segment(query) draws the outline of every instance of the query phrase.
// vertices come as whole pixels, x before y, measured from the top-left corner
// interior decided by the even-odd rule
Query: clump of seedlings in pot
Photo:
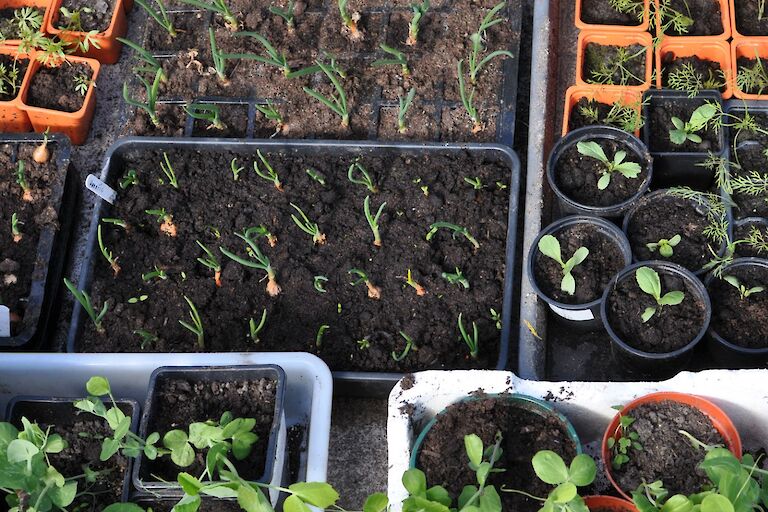
[[[639,441],[639,434],[632,428],[631,428],[636,419],[626,414],[620,414],[624,407],[620,405],[612,407],[620,412],[619,417],[619,422],[612,436],[607,439],[607,446],[612,455],[611,464],[613,468],[618,470],[625,464],[630,461],[631,450],[639,451],[643,449]]]
[[[379,300],[381,297],[381,289],[377,286],[374,285],[365,271],[355,268],[348,270],[348,274],[357,277],[357,279],[349,284],[356,286],[361,283],[365,284],[367,289],[367,293],[368,297],[375,300]]]
[[[349,110],[347,102],[347,97],[344,89],[336,75],[339,73],[321,61],[316,62],[321,71],[328,77],[335,90],[335,94],[333,93],[328,97],[324,96],[316,90],[308,87],[303,87],[304,92],[324,105],[341,117],[341,126],[346,129],[349,125]]]
[[[354,161],[348,169],[347,177],[349,181],[355,184],[364,186],[372,193],[378,193],[379,190],[370,174],[364,166],[358,161]],[[355,177],[355,172],[359,172],[362,177]]]
[[[187,114],[194,119],[205,121],[208,123],[206,130],[216,129],[217,130],[222,130],[226,129],[226,125],[221,120],[221,110],[219,106],[214,104],[204,104],[194,103],[189,105],[185,105],[184,109]]]
[[[392,56],[392,58],[384,59],[379,59],[373,62],[370,66],[377,67],[392,65],[400,66],[401,70],[401,74],[403,78],[409,77],[411,74],[405,53],[382,43],[379,48],[386,53]]]
[[[676,117],[672,117],[671,121],[674,127],[669,130],[669,140],[674,144],[679,145],[683,144],[688,140],[697,144],[702,143],[702,137],[697,133],[705,128],[713,119],[717,112],[717,108],[709,102],[695,109],[692,113],[688,121],[684,121]]]
[[[469,350],[469,354],[472,359],[477,359],[479,352],[479,333],[476,321],[472,321],[472,334],[470,335],[467,331],[462,319],[463,314],[459,313],[457,321],[461,339],[465,344]]]
[[[180,325],[191,332],[196,335],[196,342],[197,346],[200,350],[204,350],[205,348],[204,328],[202,323],[202,319],[194,303],[184,294],[184,299],[187,303],[189,307],[189,316],[192,322],[192,323],[182,320],[178,320]]]
[[[412,349],[415,350],[413,339],[409,335],[402,331],[399,331],[400,336],[405,340],[406,344],[403,350],[400,354],[397,353],[393,350],[391,354],[392,359],[396,362],[400,362],[405,359]]]
[[[686,62],[676,69],[669,73],[666,84],[667,88],[687,92],[690,98],[698,95],[701,90],[719,90],[726,86],[726,79],[723,70],[719,69],[714,71],[710,68],[706,77],[696,71],[690,62]]]
[[[411,88],[405,98],[401,96],[398,97],[399,106],[398,107],[398,117],[397,119],[398,133],[403,134],[407,133],[407,128],[406,117],[407,113],[410,108],[415,97],[416,90],[415,88]]]
[[[350,13],[348,10],[348,0],[337,0],[338,9],[343,23],[342,28],[342,33],[347,35],[353,41],[361,41],[365,36],[358,26],[361,16],[359,12],[354,12]]]
[[[661,0],[656,4],[654,4],[654,8],[658,10],[661,23],[659,31],[662,35],[667,33],[670,29],[675,33],[679,35],[687,34],[695,22],[688,8],[688,4],[684,2],[687,12],[684,13],[672,7],[671,0]]]
[[[86,312],[93,323],[96,330],[99,334],[104,334],[105,330],[103,326],[103,320],[108,311],[109,305],[107,301],[105,301],[100,311],[97,313],[93,306],[91,299],[87,292],[78,290],[72,282],[65,278],[64,283],[67,288],[74,297],[81,305]]]
[[[247,243],[249,256],[254,259],[246,259],[240,257],[223,247],[219,247],[220,251],[226,256],[241,265],[263,271],[266,275],[267,281],[266,291],[271,296],[276,296],[282,291],[276,280],[276,275],[275,271],[272,267],[268,257],[262,253],[258,245],[252,237],[247,234],[242,234],[236,233],[237,236]]]
[[[25,168],[26,166],[24,160],[19,160],[16,169],[14,173],[16,180],[16,182],[20,187],[22,191],[22,200],[26,202],[32,202],[33,200],[32,191],[26,179]]]
[[[463,236],[468,241],[472,244],[475,250],[479,250],[480,246],[479,242],[470,234],[467,228],[452,223],[440,221],[442,222],[436,222],[430,225],[430,229],[426,236],[426,241],[431,241],[434,236],[441,228],[452,232],[453,239],[455,239],[459,236]]]
[[[560,285],[560,289],[571,296],[575,293],[576,285],[572,272],[575,267],[583,262],[589,256],[589,249],[585,247],[579,247],[567,261],[563,261],[560,244],[556,237],[550,235],[545,235],[538,241],[538,248],[541,253],[560,264],[563,272],[563,277]]]
[[[624,150],[620,150],[615,153],[612,161],[608,158],[600,145],[593,141],[581,141],[577,143],[577,149],[580,154],[587,157],[593,158],[601,162],[604,165],[600,172],[601,176],[597,183],[598,190],[605,190],[609,185],[613,174],[617,172],[629,179],[634,179],[638,177],[641,171],[641,167],[637,162],[625,161],[627,154]]]
[[[97,38],[99,31],[95,30],[86,31],[83,26],[82,21],[82,13],[92,13],[93,9],[89,7],[82,7],[78,9],[70,10],[63,6],[59,8],[60,14],[58,22],[58,26],[64,33],[69,32],[75,32],[82,33],[82,38],[65,44],[74,46],[74,51],[78,51],[85,53],[89,51],[90,47],[100,48]]]
[[[413,278],[411,269],[409,268],[404,279],[407,285],[413,288],[416,292],[417,296],[424,296],[426,293],[426,289],[416,281]]]
[[[11,218],[11,230],[12,238],[14,243],[18,243],[22,240],[23,236],[20,226],[24,224],[24,222],[20,221],[16,212],[13,212]]]
[[[173,221],[173,216],[164,209],[166,208],[162,208],[158,209],[153,209],[145,210],[145,213],[156,218],[157,221],[160,225],[160,231],[164,234],[172,238],[177,236],[177,228]]]
[[[156,9],[146,0],[137,0],[136,2],[147,14],[151,18],[157,22],[167,33],[171,38],[175,38],[178,34],[169,15],[168,14],[166,6],[163,0],[153,0],[157,7]]]
[[[382,242],[379,229],[379,220],[387,203],[385,202],[380,205],[375,216],[371,215],[370,206],[370,196],[366,196],[364,203],[364,214],[374,236],[374,240],[373,245],[377,247],[382,247]]]
[[[425,0],[421,3],[412,4],[411,7],[413,14],[409,24],[408,36],[405,42],[406,46],[414,46],[417,44],[421,20],[426,14],[430,7],[430,3],[429,0]]]
[[[261,152],[260,150],[257,150],[257,155],[261,163],[264,167],[264,169],[261,168],[258,161],[254,161],[253,166],[254,170],[259,177],[272,183],[273,185],[278,191],[283,192],[283,187],[278,175],[268,161]]]
[[[134,99],[131,95],[128,83],[124,81],[122,92],[125,103],[135,108],[143,110],[148,116],[152,124],[157,127],[161,124],[157,111],[156,105],[159,94],[159,87],[163,80],[164,73],[162,69],[158,68],[155,74],[155,78],[151,84],[142,76],[137,73],[136,78],[142,84],[145,89],[145,101]]]
[[[736,77],[736,84],[741,91],[752,94],[761,94],[768,89],[768,72],[759,56],[754,61],[751,65],[739,65]]]
[[[735,276],[733,275],[723,276],[723,280],[738,290],[742,300],[749,298],[751,295],[763,292],[766,289],[762,286],[757,286],[748,288]]]
[[[649,267],[639,267],[635,274],[637,283],[641,290],[653,298],[658,306],[650,306],[645,309],[641,316],[643,323],[648,322],[662,307],[667,305],[671,306],[678,305],[684,300],[684,293],[681,291],[671,291],[663,295],[659,276],[657,272]]]
[[[102,234],[102,226],[103,225],[99,224],[97,230],[97,237],[98,243],[101,253],[105,259],[109,264],[112,270],[115,278],[120,272],[121,268],[118,262],[118,258],[114,256],[112,252],[106,247],[103,241]]]
[[[198,240],[196,240],[197,245],[205,252],[204,256],[197,258],[197,261],[214,272],[214,280],[217,287],[221,287],[221,274],[222,268],[219,260],[210,249]]]
[[[276,6],[269,6],[269,12],[282,18],[286,23],[288,33],[293,33],[295,30],[296,3],[295,0],[289,0],[287,7],[283,9]]]
[[[254,318],[249,318],[249,337],[254,344],[258,344],[260,341],[259,335],[264,328],[266,324],[267,312],[266,308],[264,308],[260,319],[257,323]]]
[[[445,272],[441,273],[441,277],[446,280],[449,284],[463,287],[465,289],[469,289],[470,285],[469,282],[460,269],[456,266],[455,271],[456,272],[450,273]]]
[[[676,233],[672,238],[668,239],[661,239],[657,242],[647,243],[646,246],[650,252],[654,253],[657,249],[660,255],[666,258],[673,256],[674,252],[674,248],[679,244],[682,239],[680,235]]]
[[[254,104],[254,107],[265,116],[265,118],[276,123],[275,131],[275,134],[279,134],[283,130],[284,126],[284,120],[279,112],[269,100],[267,100],[265,105]]]
[[[317,223],[311,222],[301,208],[293,203],[289,204],[296,210],[300,217],[294,214],[291,214],[291,218],[296,225],[304,232],[312,236],[313,245],[322,245],[326,243],[326,235],[321,232]]]
[[[207,2],[199,0],[182,0],[182,2],[195,7],[213,12],[214,13],[220,15],[230,31],[235,32],[239,29],[239,22],[237,18],[233,13],[225,0],[211,0]]]

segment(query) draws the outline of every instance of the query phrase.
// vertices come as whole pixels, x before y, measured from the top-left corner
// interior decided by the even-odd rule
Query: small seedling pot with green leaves
[[[572,131],[558,141],[553,148],[547,162],[547,179],[558,200],[561,214],[577,214],[613,218],[621,216],[650,186],[652,175],[652,158],[644,144],[633,135],[616,128],[607,126],[587,126]]]
[[[615,274],[631,262],[631,249],[625,236],[615,224],[598,217],[572,216],[559,220],[546,227],[533,242],[528,257],[527,276],[536,294],[547,303],[558,319],[571,327],[586,330],[597,330],[602,328],[600,313],[604,287]],[[548,274],[544,268],[558,269],[552,262],[558,263],[561,269],[556,278],[561,280],[554,286],[545,282]]]
[[[687,186],[700,190],[705,190],[712,186],[715,176],[715,170],[706,168],[702,165],[711,155],[728,158],[724,130],[719,124],[722,109],[720,92],[705,90],[692,97],[686,91],[662,90],[649,90],[644,95],[643,117],[645,121],[642,131],[643,140],[653,156],[654,174],[653,187]]]
[[[731,240],[737,241],[744,240],[745,242],[736,244],[734,255],[739,258],[748,258],[746,257],[768,259],[768,218],[764,217],[750,217],[742,218],[733,222],[733,231]]]
[[[606,288],[602,302],[601,317],[611,342],[611,352],[616,361],[625,366],[627,371],[642,376],[664,377],[670,376],[683,368],[691,357],[693,350],[703,338],[709,325],[712,309],[708,293],[702,282],[688,270],[676,264],[662,261],[644,261],[627,267],[614,277]]]
[[[104,64],[115,64],[119,59],[123,44],[116,39],[126,36],[128,25],[124,0],[113,0],[112,5],[112,15],[108,27],[91,35],[89,31],[95,30],[91,27],[81,27],[83,31],[70,30],[66,29],[66,25],[61,22],[62,16],[60,9],[64,0],[52,0],[50,8],[51,14],[47,17],[45,27],[46,33],[60,38],[64,41],[75,45],[89,37],[93,39],[87,46],[78,46],[76,53],[79,56],[95,59]]]
[[[713,305],[712,321],[707,332],[707,348],[715,364],[720,367],[733,368],[765,367],[768,360],[768,338],[766,334],[765,320],[768,315],[768,260],[757,258],[738,258],[721,270],[720,276],[710,273],[705,280]]]

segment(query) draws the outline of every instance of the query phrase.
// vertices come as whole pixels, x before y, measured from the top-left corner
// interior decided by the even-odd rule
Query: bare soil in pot
[[[236,501],[210,500],[203,499],[198,511],[199,512],[242,512],[243,509],[238,505]],[[140,502],[139,504],[144,507],[151,507],[153,512],[172,512],[173,507],[178,500],[173,501],[166,501],[160,502],[152,501]]]
[[[734,4],[736,29],[738,33],[744,36],[764,36],[768,35],[768,19],[765,12],[760,17],[760,0],[735,0]]]
[[[683,32],[676,31],[673,26],[667,27],[665,34],[673,36],[710,36],[723,34],[724,30],[722,22],[722,14],[720,8],[720,2],[717,0],[666,0],[667,5],[670,13],[677,12],[693,20],[693,24],[687,27],[687,31]],[[662,25],[668,23],[671,18],[668,14],[667,16],[662,16]]]
[[[15,13],[21,8],[5,8],[0,10],[0,33],[3,37],[3,41],[8,40],[17,40],[22,39],[22,35],[19,29],[19,25],[14,19]],[[45,9],[32,6],[26,7],[27,8],[31,9],[37,17],[38,15],[41,21],[45,13]]]
[[[131,121],[128,124],[124,133],[142,136],[181,137],[184,133],[187,115],[182,105],[178,104],[157,104],[157,111],[160,122],[159,126],[155,126],[150,120],[149,116],[143,111],[138,111]]]
[[[192,13],[170,13],[169,16],[177,33],[176,37],[170,37],[167,31],[152,19],[148,19],[146,31],[144,48],[152,53],[165,54],[188,50],[197,47],[200,34],[205,32],[206,22],[211,15],[206,12],[196,12]]]
[[[275,412],[277,384],[275,379],[263,378],[254,380],[210,381],[195,381],[168,376],[157,381],[151,415],[147,425],[147,433],[158,432],[162,438],[165,433],[175,429],[186,430],[191,423],[213,420],[218,421],[225,412],[231,412],[234,418],[251,418],[257,420],[253,431],[259,436],[249,456],[241,461],[229,458],[243,478],[253,480],[261,478],[264,472],[268,445]],[[157,477],[170,482],[176,482],[178,473],[183,471],[195,475],[201,475],[205,470],[205,452],[196,450],[194,463],[186,468],[179,467],[167,456],[151,461],[142,457],[140,476],[144,481],[157,481]]]
[[[64,0],[60,6],[71,12],[79,12],[82,31],[87,32],[94,30],[100,33],[105,31],[109,28],[114,10],[114,5],[107,0]],[[64,30],[67,26],[66,20],[59,12],[58,20],[54,25],[55,27]]]
[[[569,131],[585,126],[600,125],[606,125],[624,129],[624,127],[620,121],[624,118],[615,117],[618,105],[602,103],[595,100],[582,97],[574,105],[571,110],[569,117]],[[633,107],[627,106],[624,109]]]
[[[704,98],[686,98],[656,97],[650,106],[646,123],[650,129],[649,148],[651,152],[689,152],[706,153],[710,151],[717,152],[722,150],[718,134],[710,123],[703,129],[695,133],[702,138],[702,143],[697,143],[687,140],[682,144],[675,144],[670,141],[670,130],[675,128],[671,118],[676,117],[684,122],[688,122],[693,112],[699,107],[705,104],[709,100]]]
[[[738,148],[735,152],[738,160],[738,166],[731,166],[731,177],[748,177],[754,173],[762,175],[765,171],[768,160],[764,154],[762,145],[746,145]],[[742,193],[733,193],[733,199],[737,206],[734,210],[734,214],[737,218],[752,217],[764,217],[768,216],[768,194],[764,193],[759,193],[755,195]]]
[[[78,84],[77,80],[86,80],[90,82],[93,72],[89,65],[78,63],[64,63],[56,67],[41,66],[32,76],[29,87],[29,94],[25,103],[31,106],[71,113],[79,111],[83,106],[85,95],[75,90]]]
[[[626,26],[636,26],[641,24],[635,15],[620,12],[614,8],[609,0],[582,0],[581,13],[581,20],[586,23],[591,24],[621,25]]]
[[[679,83],[680,79],[674,80],[670,84],[670,74],[673,77],[678,76],[682,72],[688,75],[691,69],[695,76],[699,77],[700,83],[708,85],[717,83],[720,87],[708,87],[708,89],[718,90],[723,93],[726,89],[726,82],[724,72],[727,70],[722,70],[719,62],[706,59],[702,59],[696,56],[675,58],[673,52],[668,52],[662,56],[662,87],[677,90],[685,90],[685,87]],[[683,84],[688,85],[694,83],[693,80],[686,80]]]
[[[593,225],[582,223],[565,228],[552,235],[559,240],[564,262],[582,246],[590,250],[587,258],[573,269],[572,274],[576,282],[575,294],[570,295],[559,289],[563,274],[561,264],[539,253],[537,263],[534,269],[537,284],[547,296],[561,303],[570,304],[586,304],[601,297],[606,286],[612,277],[624,267],[625,262],[623,254],[613,239]]]
[[[739,290],[727,282],[721,279],[714,279],[708,287],[713,306],[711,325],[712,329],[726,340],[741,347],[753,349],[762,349],[768,347],[768,325],[765,320],[768,316],[768,292],[764,291],[752,294],[747,297],[742,298]],[[723,276],[735,276],[742,285],[748,290],[759,286],[768,289],[768,270],[762,267],[752,266],[746,267],[740,266],[724,270]]]
[[[488,482],[500,489],[502,485],[509,488],[523,490],[536,496],[547,496],[553,487],[542,482],[536,477],[531,464],[532,457],[540,450],[552,450],[569,462],[576,454],[576,448],[564,425],[552,415],[544,418],[525,409],[507,400],[488,398],[458,403],[450,406],[438,419],[426,436],[422,444],[416,466],[425,473],[428,486],[443,485],[455,499],[465,485],[476,485],[475,473],[468,466],[463,440],[465,435],[476,434],[482,439],[484,446],[493,446],[497,432],[501,432],[503,439],[501,445],[503,452],[501,457],[494,467],[506,469],[504,473],[496,473],[489,477]],[[541,503],[517,494],[500,492],[504,511],[532,512],[538,510]]]
[[[596,43],[588,43],[584,50],[582,76],[586,83],[637,86],[645,83],[646,73],[646,52],[650,50],[639,44],[625,46],[603,45]],[[629,57],[620,67],[621,55],[626,53]],[[628,74],[624,83],[622,83],[622,66]]]
[[[745,240],[749,241],[737,244],[735,253],[737,257],[749,257],[768,258],[768,228],[765,224],[749,222],[734,226],[734,241]]]
[[[698,492],[708,481],[704,472],[696,467],[704,460],[706,452],[701,449],[694,448],[691,443],[679,430],[684,430],[705,444],[724,444],[724,440],[714,427],[710,419],[699,410],[689,405],[669,400],[643,404],[625,413],[635,419],[629,430],[638,434],[642,450],[629,449],[629,460],[618,469],[613,468],[612,473],[616,481],[625,492],[630,492],[635,489],[643,482],[650,483],[660,479],[671,495],[679,493],[689,495]]]

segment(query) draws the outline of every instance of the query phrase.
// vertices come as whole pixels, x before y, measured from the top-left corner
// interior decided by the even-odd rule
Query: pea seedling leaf
[[[300,498],[305,502],[322,509],[328,508],[335,504],[339,498],[339,494],[330,484],[321,482],[302,482],[293,484],[288,487],[290,491]]]
[[[569,468],[569,480],[577,486],[581,487],[586,486],[592,483],[596,475],[596,465],[593,459],[589,455],[583,454],[578,454],[572,461]]]
[[[93,376],[87,381],[86,385],[86,389],[89,394],[99,397],[105,395],[109,394],[111,391],[110,385],[108,379],[102,376]]]
[[[461,510],[465,510],[465,505],[477,491],[478,489],[476,486],[468,485],[463,487],[462,491],[459,496],[458,501],[458,508]]]
[[[464,436],[464,443],[466,452],[471,464],[475,467],[477,467],[481,464],[483,455],[483,444],[481,439],[475,434],[472,434]]]
[[[562,504],[567,503],[574,499],[577,495],[577,487],[571,482],[564,482],[559,485],[550,493],[549,498],[552,502]]]
[[[120,441],[110,438],[105,438],[102,443],[102,446],[100,454],[100,460],[105,461],[112,457],[119,450],[120,446]]]
[[[67,447],[67,444],[61,436],[57,434],[51,434],[46,441],[44,451],[52,454],[59,453]]]
[[[22,439],[13,439],[8,445],[6,455],[9,462],[14,463],[31,460],[33,456],[39,453],[39,449],[32,442]]]
[[[283,505],[283,512],[311,512],[309,508],[301,499],[294,495],[290,495],[285,501]]]
[[[703,499],[700,510],[702,512],[734,512],[733,504],[724,496],[717,494],[711,494]]]
[[[427,489],[426,496],[428,500],[440,503],[446,507],[450,507],[452,500],[451,496],[445,488],[441,486],[434,486]]]
[[[199,495],[191,496],[186,494],[180,501],[175,504],[173,508],[173,512],[197,512],[201,504],[201,498]]]
[[[61,508],[69,506],[74,500],[77,494],[77,482],[72,481],[60,487],[53,487],[49,492],[51,502]]]
[[[262,492],[254,489],[248,485],[242,485],[238,487],[237,498],[238,505],[247,512],[273,512],[273,508]]]
[[[546,483],[553,485],[557,485],[567,481],[569,477],[569,473],[565,463],[561,457],[555,452],[548,450],[543,450],[536,453],[532,459],[532,464],[535,472],[539,479]]]
[[[403,474],[402,483],[410,495],[423,497],[426,493],[426,478],[423,472],[415,468],[413,468],[408,470]]]
[[[661,508],[662,512],[692,512],[694,508],[693,504],[687,497],[683,495],[678,494],[674,495],[667,500]]]
[[[198,494],[203,487],[203,483],[200,480],[186,472],[180,472],[177,476],[177,480],[179,484],[187,495],[194,496]]]
[[[501,500],[494,486],[490,486],[485,488],[484,488],[479,500],[479,508],[481,512],[501,512],[502,510]]]
[[[363,506],[363,512],[383,512],[387,510],[389,503],[387,495],[383,493],[375,493],[367,497]]]

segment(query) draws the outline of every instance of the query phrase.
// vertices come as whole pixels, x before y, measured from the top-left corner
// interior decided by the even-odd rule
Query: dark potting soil
[[[0,303],[10,308],[12,335],[20,333],[23,327],[23,320],[31,287],[33,273],[37,264],[38,246],[41,231],[45,229],[58,229],[57,205],[52,205],[50,196],[53,183],[58,179],[55,158],[55,145],[49,142],[51,157],[48,163],[38,164],[30,157],[35,145],[21,145],[19,151],[19,159],[25,162],[25,178],[31,190],[32,202],[23,200],[22,190],[16,182],[17,159],[13,157],[13,148],[9,145],[0,145],[0,228]],[[22,239],[14,243],[11,229],[11,220],[13,213],[17,214],[18,220],[23,223],[20,227]]]
[[[29,59],[16,59],[8,55],[0,55],[0,65],[5,67],[6,70],[10,73],[14,71],[17,77],[14,82],[14,87],[4,83],[3,86],[2,91],[0,91],[0,101],[9,101],[17,97],[25,74],[29,64]]]
[[[191,13],[168,13],[177,35],[171,38],[167,30],[150,18],[147,22],[144,48],[154,54],[170,54],[198,47],[199,34],[203,32],[207,35],[207,30],[204,30],[205,24],[210,15],[205,12],[195,12]]]
[[[768,325],[765,321],[768,316],[768,292],[764,291],[752,294],[742,299],[739,290],[724,280],[715,278],[708,287],[713,308],[711,324],[714,331],[730,342],[744,348],[760,349],[768,347]],[[768,290],[768,269],[756,266],[730,268],[724,272],[724,276],[734,276],[748,289],[759,286]]]
[[[243,509],[234,501],[216,500],[203,498],[201,505],[197,510],[200,512],[242,512]],[[146,507],[151,507],[153,512],[172,512],[173,507],[179,500],[167,501],[146,501],[139,502],[139,505]]]
[[[114,10],[114,5],[107,0],[63,0],[61,6],[72,12],[80,11],[80,16],[81,26],[84,32],[95,30],[100,33],[105,31],[109,28]],[[61,29],[67,28],[66,21],[61,14],[57,14],[58,18],[54,23],[55,27]]]
[[[695,56],[675,58],[673,52],[667,52],[662,57],[663,66],[662,71],[662,83],[664,88],[679,90],[685,90],[685,86],[680,86],[676,84],[670,85],[669,79],[670,75],[674,75],[679,73],[687,67],[691,67],[699,83],[706,85],[712,85],[712,87],[701,88],[700,90],[712,89],[724,92],[726,88],[726,83],[724,70],[722,70],[719,62],[700,58]]]
[[[257,480],[263,476],[268,445],[275,412],[277,384],[275,380],[267,378],[247,380],[219,381],[215,380],[197,381],[167,376],[158,379],[155,390],[155,395],[147,426],[147,433],[158,432],[161,438],[170,430],[179,429],[188,430],[189,424],[211,420],[218,421],[224,412],[231,412],[234,418],[251,418],[257,420],[253,431],[259,436],[248,457],[241,461],[229,457],[241,476],[249,480]],[[145,458],[141,460],[140,478],[145,481],[157,481],[155,476],[171,482],[176,482],[178,473],[184,471],[194,475],[202,474],[205,469],[205,451],[195,450],[195,461],[188,467],[182,468],[173,463],[168,456],[151,461]]]
[[[603,149],[608,159],[613,161],[614,155],[619,151],[623,151],[627,154],[624,161],[639,163],[642,168],[637,178],[628,178],[617,172],[612,173],[608,187],[604,190],[599,190],[597,184],[605,167],[603,163],[594,158],[579,154],[576,143],[569,147],[561,154],[555,165],[554,177],[557,187],[568,197],[581,204],[591,206],[609,206],[621,204],[634,196],[647,180],[648,170],[644,162],[632,150],[620,142],[604,139],[594,139]]]
[[[576,448],[564,424],[553,415],[542,416],[502,398],[483,398],[451,405],[438,419],[424,439],[418,458],[417,467],[425,473],[428,486],[443,485],[455,499],[465,485],[477,485],[475,474],[469,467],[463,439],[465,435],[476,434],[481,438],[485,447],[493,446],[497,432],[502,432],[502,455],[494,467],[507,470],[492,474],[487,481],[498,489],[502,486],[527,492],[536,496],[547,496],[553,487],[537,479],[531,464],[532,457],[538,450],[552,450],[569,462],[576,454]],[[519,494],[500,492],[504,511],[531,512],[540,509],[540,503]]]
[[[600,228],[590,224],[577,224],[553,234],[560,243],[563,260],[567,261],[581,246],[589,249],[589,256],[572,270],[572,274],[576,283],[575,293],[571,296],[560,289],[560,285],[563,275],[561,264],[538,253],[534,270],[536,282],[547,296],[561,303],[570,304],[585,304],[600,298],[609,280],[625,266],[624,256],[614,240]]]
[[[745,128],[740,130],[736,128],[731,128],[728,130],[730,147],[733,149],[734,142],[737,147],[743,142],[752,141],[758,142],[763,145],[768,144],[768,133],[763,133]],[[737,117],[730,122],[739,123],[748,117],[760,130],[768,132],[768,112],[756,111],[750,108],[746,110],[735,110],[730,113]]]
[[[720,137],[710,123],[705,128],[696,133],[702,138],[702,143],[697,143],[687,140],[682,144],[675,144],[670,141],[670,130],[675,129],[671,118],[676,117],[684,122],[689,121],[692,113],[699,107],[712,100],[701,98],[674,98],[654,97],[649,107],[646,122],[650,130],[649,148],[651,152],[694,152],[698,153],[717,152],[723,149],[720,141]]]
[[[248,112],[249,106],[246,104],[219,104],[221,121],[224,125],[223,129],[216,128],[206,121],[195,119],[193,123],[192,135],[200,137],[218,137],[241,138],[246,137],[248,124]]]
[[[197,351],[195,336],[177,323],[190,314],[185,295],[196,305],[204,323],[205,351],[308,351],[318,354],[335,369],[398,370],[495,366],[498,354],[499,333],[488,309],[502,310],[509,190],[510,170],[485,155],[461,153],[450,156],[366,156],[360,159],[381,191],[374,193],[347,180],[346,171],[353,159],[351,155],[288,156],[277,153],[263,153],[282,180],[283,193],[253,172],[254,155],[167,151],[181,188],[160,185],[162,152],[129,153],[111,178],[113,186],[130,169],[136,170],[141,185],[121,191],[121,201],[103,215],[125,219],[130,230],[105,225],[103,240],[123,267],[117,278],[96,249],[92,295],[99,304],[109,300],[110,310],[105,319],[106,336],[99,335],[88,321],[78,348],[84,352]],[[282,292],[274,298],[267,295],[263,272],[244,267],[219,253],[219,246],[244,256],[244,242],[233,234],[263,223],[278,238],[274,249],[262,237],[257,242],[275,270]],[[477,360],[472,360],[461,340],[456,320],[461,312],[465,322],[477,321],[482,346]],[[454,238],[442,228],[429,243],[425,238],[431,223],[446,221],[465,227],[481,244],[478,251],[462,236]],[[290,216],[298,214],[289,204],[297,204],[328,238],[324,245],[313,245],[312,237],[299,229]],[[377,249],[362,210],[365,196],[371,196],[371,213],[387,201],[380,223],[383,246]],[[217,288],[212,271],[196,261],[203,253],[197,240],[209,247],[222,265],[222,286]],[[164,207],[179,230],[175,239],[160,232],[158,223],[144,211]],[[363,269],[381,292],[380,301],[369,298],[363,283],[353,287],[349,269]],[[249,318],[259,319],[266,308],[267,320],[258,344],[249,341]],[[469,289],[448,283],[441,273],[453,273],[458,266],[470,283]],[[398,364],[390,354],[406,348],[400,330],[415,340],[413,350]],[[422,296],[404,282],[408,269],[427,292]],[[141,278],[157,265],[168,273],[168,280]],[[232,178],[230,164],[234,156],[245,170],[236,183]],[[145,343],[134,332],[139,328],[157,335],[158,341]],[[318,184],[305,173],[309,167],[324,175],[326,186]],[[324,294],[314,288],[314,276],[327,276]],[[478,177],[485,187],[478,191],[464,181],[467,176]],[[133,305],[126,302],[142,292],[150,299]],[[316,338],[320,325],[329,325],[318,348]]]
[[[666,31],[666,35],[677,36],[706,36],[723,34],[724,30],[719,0],[666,0],[666,3],[669,8],[669,13],[677,12],[693,20],[693,24],[687,28],[687,31],[683,32],[676,31],[673,26],[669,26]],[[662,17],[662,25],[669,23],[670,19],[669,15]]]
[[[734,241],[747,240],[753,232],[758,241],[764,242],[757,244],[749,243],[740,243],[736,245],[736,257],[751,257],[768,258],[768,225],[764,223],[752,222],[748,222],[740,225],[734,226]]]
[[[623,129],[622,124],[616,120],[609,118],[611,115],[611,111],[621,105],[615,104],[608,104],[599,102],[593,99],[592,100],[582,97],[574,105],[571,110],[569,118],[569,131],[571,131],[584,126],[601,125],[613,126],[617,128]],[[585,113],[589,110],[597,110],[597,118]]]
[[[768,160],[763,153],[763,145],[758,145],[750,144],[739,147],[735,152],[738,159],[739,166],[731,166],[731,173],[732,177],[746,177],[753,173],[757,173],[762,176],[766,171],[766,165],[768,165]],[[754,217],[768,217],[768,194],[762,194],[752,195],[741,193],[733,193],[733,199],[737,206],[733,210],[735,218]]]
[[[642,482],[662,481],[670,496],[678,493],[688,495],[699,492],[708,481],[704,472],[697,467],[703,461],[706,451],[694,448],[689,440],[678,431],[684,430],[700,441],[706,444],[724,444],[724,440],[707,416],[692,406],[669,400],[664,400],[660,402],[643,404],[627,412],[635,421],[630,428],[639,434],[639,442],[644,449],[630,451],[630,460],[617,470],[613,468],[613,474],[620,488],[626,492],[634,491]]]
[[[612,290],[607,299],[607,311],[609,324],[623,342],[641,351],[652,353],[667,353],[683,347],[692,341],[701,330],[705,321],[705,306],[697,296],[692,285],[685,280],[675,275],[668,274],[656,268],[661,281],[662,295],[672,291],[684,291],[685,298],[679,305],[660,307],[647,322],[643,323],[641,317],[647,307],[658,307],[654,298],[642,291],[637,283],[634,271],[623,278]]]
[[[48,67],[42,66],[33,74],[29,87],[29,93],[26,103],[32,106],[66,112],[77,112],[82,108],[84,101],[84,96],[77,92],[75,78],[83,76],[90,80],[94,71],[89,66],[79,63],[65,63],[57,67]]]
[[[18,25],[14,19],[14,15],[19,8],[5,8],[0,10],[0,35],[2,35],[3,41],[10,40],[16,40],[21,39],[21,34]],[[45,13],[45,9],[29,6],[40,18],[42,23],[42,19]]]
[[[677,263],[694,272],[700,270],[711,258],[710,246],[717,252],[720,247],[705,236],[704,230],[710,224],[707,209],[691,201],[665,193],[652,200],[644,199],[634,212],[627,227],[627,234],[636,261],[644,261],[656,259]],[[681,235],[681,241],[673,249],[673,255],[667,258],[661,255],[658,249],[651,251],[646,245],[650,243],[657,243],[662,239],[670,239],[676,235]]]
[[[588,43],[585,48],[582,72],[582,76],[586,83],[636,86],[645,83],[646,77],[646,62],[648,49],[638,44],[625,46],[603,45],[596,43]],[[601,72],[610,73],[610,77],[595,77],[594,72]],[[621,65],[620,57],[624,52],[629,58]]]
[[[157,112],[160,123],[157,127],[151,122],[149,117],[143,110],[139,110],[134,117],[128,124],[125,133],[143,136],[154,136],[181,137],[184,132],[187,118],[186,113],[182,105],[178,104],[157,104]]]
[[[760,10],[761,0],[734,0],[735,19],[736,29],[742,36],[768,36],[768,11],[764,11],[760,17]]]
[[[630,14],[621,12],[613,8],[609,0],[582,0],[581,11],[581,20],[586,23],[593,24],[618,25],[635,26],[640,25],[640,21],[637,16]]]
[[[752,70],[757,66],[765,66],[765,63],[761,60],[742,57],[737,58],[737,75],[744,69]],[[768,90],[768,86],[764,83],[759,83],[752,87],[747,87],[739,86],[739,88],[742,92],[750,94],[763,94]],[[765,76],[765,74],[760,76]]]

